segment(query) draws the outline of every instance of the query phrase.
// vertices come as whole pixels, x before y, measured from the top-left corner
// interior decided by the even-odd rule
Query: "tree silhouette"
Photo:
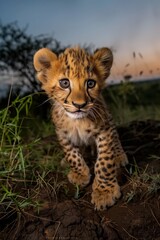
[[[21,29],[15,21],[14,23],[10,23],[6,25],[0,24],[0,70],[1,74],[8,74],[11,70],[17,76],[17,80],[19,80],[18,84],[23,87],[25,86],[30,91],[36,91],[40,89],[39,84],[35,77],[35,71],[32,64],[33,58],[34,53],[39,49],[43,47],[47,47],[53,50],[54,52],[59,53],[65,49],[61,47],[61,43],[49,36],[40,35],[35,37],[26,33],[27,28]]]

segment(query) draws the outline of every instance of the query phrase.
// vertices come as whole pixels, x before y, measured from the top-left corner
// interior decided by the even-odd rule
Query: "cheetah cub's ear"
[[[37,72],[37,78],[43,83],[45,83],[47,81],[46,74],[47,68],[48,70],[51,66],[53,61],[55,61],[57,58],[56,54],[54,53],[50,50],[46,48],[43,48],[39,50],[35,53],[33,61],[34,66]]]
[[[103,81],[110,75],[110,70],[112,66],[113,60],[113,56],[112,51],[108,48],[100,48],[95,51],[93,56],[95,64],[96,69],[98,72],[100,76]]]

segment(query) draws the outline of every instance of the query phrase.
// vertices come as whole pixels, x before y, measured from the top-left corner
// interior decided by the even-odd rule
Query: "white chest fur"
[[[86,115],[86,117],[76,118],[75,119],[67,114],[62,107],[57,104],[56,105],[54,109],[52,117],[57,129],[57,134],[63,138],[68,138],[72,143],[73,144],[78,146],[81,145],[89,145],[93,143],[94,139],[94,135],[95,129],[97,126],[95,126],[95,122],[90,120]]]
[[[85,144],[86,145],[90,145],[93,140],[94,140],[93,135],[93,126],[92,122],[87,119],[70,119],[70,120],[67,124],[66,122],[66,127],[67,137],[73,144],[78,146],[81,145]]]

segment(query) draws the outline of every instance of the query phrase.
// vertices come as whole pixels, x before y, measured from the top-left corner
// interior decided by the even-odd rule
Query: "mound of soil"
[[[118,129],[122,144],[128,156],[129,160],[128,170],[124,169],[119,170],[118,178],[121,186],[123,197],[118,201],[116,205],[105,211],[99,212],[95,211],[94,208],[90,202],[91,186],[86,187],[77,200],[74,197],[75,188],[73,191],[73,186],[68,183],[70,191],[67,195],[60,191],[57,197],[48,199],[45,194],[45,188],[42,192],[42,196],[49,204],[44,205],[42,209],[37,214],[29,208],[28,213],[22,214],[20,220],[18,217],[19,215],[15,213],[9,217],[6,212],[6,216],[0,219],[0,227],[3,233],[0,237],[0,239],[19,240],[56,240],[60,239],[69,240],[131,240],[135,239],[140,240],[160,240],[160,196],[158,191],[148,195],[140,191],[132,197],[131,184],[131,172],[136,171],[136,168],[141,169],[141,172],[153,176],[156,174],[160,173],[160,121],[142,121],[140,122],[132,122],[126,127],[121,127]],[[63,181],[62,176],[59,176],[59,181]],[[129,196],[127,201],[125,196]],[[158,187],[160,183],[157,183]]]

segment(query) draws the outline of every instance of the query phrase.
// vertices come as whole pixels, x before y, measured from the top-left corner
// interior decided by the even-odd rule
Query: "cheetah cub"
[[[123,166],[128,162],[126,155],[123,150],[111,116],[106,107],[100,91],[105,87],[105,80],[109,75],[113,60],[113,56],[111,50],[107,48],[103,48],[96,50],[92,55],[77,46],[76,48],[68,48],[58,56],[47,48],[43,48],[36,52],[34,56],[34,66],[37,72],[37,77],[42,84],[42,87],[48,95],[50,99],[54,100],[52,112],[52,118],[56,128],[56,132],[60,143],[63,149],[65,156],[65,160],[70,166],[70,171],[68,175],[68,180],[72,183],[81,186],[86,186],[90,181],[90,171],[84,159],[80,150],[80,146],[95,143],[97,147],[97,158],[94,169],[95,175],[92,187],[93,191],[91,196],[92,202],[97,210],[104,210],[108,206],[112,206],[121,195],[119,186],[116,177],[116,167]]]

